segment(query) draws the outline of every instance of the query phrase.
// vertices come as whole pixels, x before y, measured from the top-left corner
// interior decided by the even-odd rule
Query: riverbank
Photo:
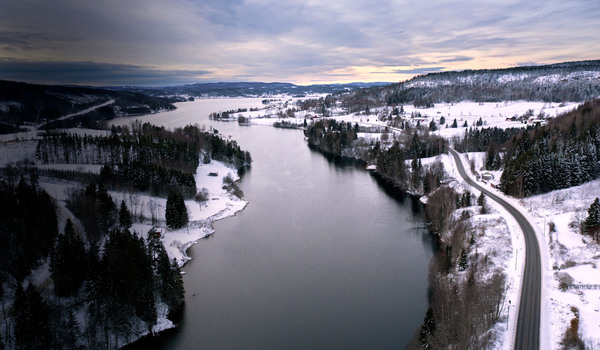
[[[144,235],[153,228],[159,232],[170,259],[175,259],[181,268],[187,261],[191,260],[187,253],[188,248],[201,239],[215,233],[211,223],[234,215],[245,208],[248,202],[233,195],[223,188],[223,178],[228,175],[235,181],[241,180],[236,170],[221,162],[213,160],[208,164],[200,164],[195,175],[197,191],[206,190],[208,194],[206,202],[201,203],[192,199],[184,201],[188,210],[189,222],[187,226],[173,231],[166,227],[165,220],[166,199],[138,194],[130,194],[119,192],[110,192],[114,199],[118,202],[124,200],[135,216],[141,219],[141,223],[136,223],[132,226],[132,230]]]

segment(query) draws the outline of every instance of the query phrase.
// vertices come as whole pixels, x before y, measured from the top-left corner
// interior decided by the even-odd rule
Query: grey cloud
[[[200,76],[210,75],[210,71],[198,70],[161,70],[150,67],[106,63],[84,62],[33,62],[14,60],[0,60],[0,79],[24,81],[38,83],[61,84],[102,85],[138,85],[151,86],[170,85],[193,82]]]
[[[394,70],[394,73],[403,74],[424,74],[436,72],[440,72],[442,70],[447,67],[423,67],[421,68],[410,69],[402,70],[404,69],[398,70]]]
[[[474,59],[473,57],[463,56],[458,56],[450,58],[442,59],[439,61],[443,63],[457,62],[461,62],[470,61]]]
[[[390,67],[399,66],[424,68],[401,70],[404,74],[420,74],[429,66],[436,69],[451,69],[469,61],[497,61],[502,56],[504,64],[530,60],[550,62],[557,54],[567,60],[593,59],[600,53],[599,30],[597,24],[600,3],[596,0],[549,0],[542,6],[537,2],[518,0],[446,0],[433,2],[415,2],[376,0],[348,0],[343,2],[246,0],[174,0],[167,3],[161,0],[109,0],[94,2],[20,0],[0,2],[0,57],[50,61],[85,61],[129,63],[138,68],[117,74],[117,65],[105,71],[112,76],[102,80],[131,78],[141,79],[140,71],[152,82],[167,74],[183,81],[185,70],[169,73],[146,67],[200,67],[212,74],[201,74],[192,70],[196,76],[226,79],[233,76],[274,77],[279,81],[307,75],[317,79],[326,72],[343,71],[349,67]],[[103,78],[98,74],[90,74],[90,78]]]

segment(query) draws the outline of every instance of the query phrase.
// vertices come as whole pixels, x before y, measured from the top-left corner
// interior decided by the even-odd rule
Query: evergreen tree
[[[87,255],[83,241],[75,231],[71,220],[68,218],[65,227],[64,234],[58,236],[56,244],[50,256],[50,270],[54,284],[56,295],[65,297],[75,295],[86,278],[87,272]]]
[[[72,310],[69,310],[69,313],[63,327],[64,335],[60,339],[61,345],[66,349],[76,349],[79,338],[80,340],[81,333],[78,322],[75,317]]]
[[[481,207],[480,212],[482,214],[487,214],[486,201],[486,199],[484,193],[482,192],[478,197],[477,202],[478,206],[480,206]]]
[[[433,311],[432,307],[428,307],[423,324],[419,332],[419,340],[421,344],[421,349],[431,349],[430,339],[435,335],[436,323],[435,317]]]
[[[583,227],[585,232],[591,236],[598,242],[600,234],[600,201],[598,197],[593,202],[588,209],[588,215],[584,223]]]
[[[13,305],[14,327],[15,340],[17,349],[41,349],[52,348],[53,342],[52,331],[49,308],[33,285],[28,285],[27,289],[23,290],[22,286],[18,284],[15,294],[15,300]]]
[[[429,130],[432,131],[436,131],[437,129],[437,128],[436,124],[434,120],[430,120],[432,121],[429,124]]]
[[[496,170],[500,169],[501,163],[501,159],[495,143],[493,143],[488,146],[488,149],[486,153],[485,163],[486,169],[491,170]]]
[[[123,199],[120,206],[119,215],[119,224],[122,229],[130,229],[132,225],[132,218],[131,214],[128,209]]]
[[[177,229],[185,226],[188,222],[188,215],[183,196],[181,191],[175,190],[171,190],[167,198],[166,210],[165,214],[166,222],[167,226],[172,229]]]
[[[459,270],[462,271],[466,270],[466,269],[468,266],[468,257],[464,248],[462,248],[460,253],[459,264]]]

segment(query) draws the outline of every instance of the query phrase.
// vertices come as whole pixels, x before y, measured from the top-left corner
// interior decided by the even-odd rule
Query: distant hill
[[[538,66],[529,66],[499,69],[470,70],[432,73],[415,77],[406,81],[385,86],[378,86],[360,90],[348,95],[346,103],[362,107],[385,104],[391,105],[408,103],[426,107],[435,103],[464,101],[468,100],[478,102],[495,102],[512,100],[547,101],[557,102],[570,101],[580,102],[600,97],[600,60],[587,61],[569,62]]]
[[[155,97],[139,92],[122,90],[118,91],[106,89],[72,86],[60,86],[40,85],[9,81],[0,81],[0,132],[5,133],[18,131],[22,125],[26,124],[34,126],[38,125],[62,127],[67,127],[80,124],[90,127],[97,126],[98,122],[120,116],[136,115],[152,113],[157,111],[174,109],[173,101],[162,97]],[[69,119],[63,117],[69,115],[75,115]],[[93,108],[102,105],[98,108]]]
[[[283,94],[293,96],[302,97],[314,94],[331,94],[341,92],[345,92],[367,87],[389,85],[389,83],[382,82],[370,83],[325,84],[305,85],[297,85],[290,83],[281,83],[275,82],[271,83],[253,82],[219,82],[217,83],[200,83],[178,86],[154,88],[136,88],[137,91],[157,96],[163,96],[186,95],[193,97],[265,97]]]

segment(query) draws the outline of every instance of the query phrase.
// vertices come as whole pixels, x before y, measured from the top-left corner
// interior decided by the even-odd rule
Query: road
[[[115,99],[111,99],[107,101],[98,105],[93,106],[83,110],[70,114],[61,117],[53,121],[70,119],[70,118],[88,113],[94,110],[105,106],[110,105],[115,103]],[[42,130],[48,122],[44,122],[37,127],[38,130]]]
[[[456,162],[459,173],[470,185],[481,191],[489,198],[497,202],[503,207],[515,218],[522,230],[525,240],[525,263],[520,300],[514,349],[539,349],[540,345],[540,315],[541,293],[541,260],[540,251],[534,228],[519,210],[469,177],[459,156],[458,152],[450,148],[450,153]]]

